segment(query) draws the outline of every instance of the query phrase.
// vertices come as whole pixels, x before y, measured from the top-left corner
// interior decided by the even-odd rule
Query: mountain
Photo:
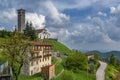
[[[102,59],[103,57],[108,58],[112,55],[110,54],[114,54],[119,61],[120,59],[120,51],[113,51],[105,52],[101,52],[96,50],[94,51],[88,51],[90,52],[99,54],[99,55]]]
[[[110,57],[111,54],[114,54],[119,61],[120,59],[120,51],[112,51],[104,53],[106,56]]]

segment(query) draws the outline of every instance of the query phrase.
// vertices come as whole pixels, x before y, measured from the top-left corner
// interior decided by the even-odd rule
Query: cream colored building
[[[21,74],[30,75],[32,75],[36,73],[41,72],[41,68],[45,66],[51,65],[51,58],[53,46],[50,44],[43,42],[33,42],[29,44],[32,44],[31,48],[32,46],[32,50],[30,54],[30,52],[28,53],[30,57],[30,58],[27,59],[27,64],[24,64],[23,68],[22,66]]]
[[[38,37],[38,38],[44,40],[42,39],[47,39],[51,36],[50,35],[47,31],[46,29],[39,29],[35,31],[37,32],[36,33]]]

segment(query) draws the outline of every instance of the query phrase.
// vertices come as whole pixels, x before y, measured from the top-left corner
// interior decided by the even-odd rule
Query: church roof
[[[37,33],[41,33],[43,31],[48,31],[45,29],[39,29],[35,30],[36,32]]]

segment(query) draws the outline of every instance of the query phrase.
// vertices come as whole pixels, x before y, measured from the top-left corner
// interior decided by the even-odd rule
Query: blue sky
[[[17,27],[17,10],[21,8],[25,9],[26,11],[26,21],[31,22],[32,22],[34,26],[36,29],[45,28],[51,33],[51,37],[55,37],[54,38],[58,37],[60,41],[68,46],[72,49],[78,49],[82,51],[87,50],[87,51],[92,50],[110,51],[111,50],[120,50],[120,21],[120,0],[33,0],[0,0],[0,14],[1,12],[0,21],[0,29],[3,29],[12,30],[16,24]]]

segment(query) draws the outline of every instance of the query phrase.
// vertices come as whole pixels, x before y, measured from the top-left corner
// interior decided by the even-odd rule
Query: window
[[[41,58],[40,61],[41,63]]]
[[[38,61],[36,61],[36,64],[38,64]]]
[[[33,72],[31,69],[31,74],[32,76]]]
[[[32,60],[31,65],[32,67],[34,65]]]

